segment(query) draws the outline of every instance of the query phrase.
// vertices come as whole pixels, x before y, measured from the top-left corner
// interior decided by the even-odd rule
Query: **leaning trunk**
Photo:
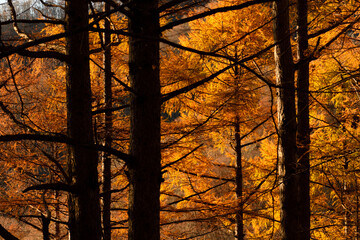
[[[68,134],[73,140],[75,144],[69,147],[69,155],[68,169],[74,188],[74,192],[69,195],[69,225],[70,235],[72,240],[99,240],[101,237],[101,226],[99,196],[98,175],[97,171],[98,155],[97,151],[83,146],[88,146],[93,144],[93,133],[91,109],[91,91],[89,67],[89,45],[88,32],[80,29],[85,28],[88,24],[88,1],[84,0],[66,0],[66,31],[71,32],[77,32],[66,37],[67,43],[66,49],[68,57],[67,66],[67,116]]]
[[[281,239],[296,239],[297,225],[296,178],[296,122],[295,99],[294,76],[294,67],[291,50],[289,24],[289,0],[280,0],[274,2],[273,9],[275,18],[274,23],[274,39],[277,44],[275,47],[276,79],[278,87],[277,92],[278,133],[278,162],[280,206],[280,229]]]
[[[159,221],[160,199],[161,167],[160,140],[160,111],[161,104],[159,70],[159,43],[157,39],[159,38],[159,18],[157,10],[158,0],[131,0],[129,4],[131,11],[129,22],[129,30],[131,34],[129,41],[129,66],[131,85],[133,91],[131,95],[131,132],[130,153],[134,160],[128,165],[130,186],[129,191],[129,240],[160,240]]]
[[[298,145],[297,154],[297,159],[298,197],[297,201],[298,209],[298,230],[297,239],[302,240],[310,240],[310,162],[309,158],[310,144],[309,108],[309,62],[306,58],[305,54],[308,48],[307,13],[307,0],[298,0],[297,6],[298,18],[297,22],[298,27],[297,50],[298,60],[299,64],[297,74],[297,84],[298,88],[297,93],[297,106],[298,112],[297,117],[298,121],[297,130],[297,141]]]

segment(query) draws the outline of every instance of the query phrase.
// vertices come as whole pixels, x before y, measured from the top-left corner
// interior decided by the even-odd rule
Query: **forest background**
[[[0,102],[0,213],[0,236],[6,240],[27,239],[105,239],[157,240],[168,239],[360,239],[359,194],[359,85],[359,3],[354,1],[320,0],[249,0],[126,0],[6,1],[1,7],[0,55],[1,59]]]

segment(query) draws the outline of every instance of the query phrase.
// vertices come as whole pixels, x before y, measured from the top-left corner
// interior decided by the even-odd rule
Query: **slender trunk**
[[[242,165],[242,156],[241,147],[240,128],[240,124],[239,117],[236,117],[235,126],[234,124],[235,130],[235,138],[236,166],[236,191],[237,199],[239,204],[238,206],[238,210],[236,214],[237,232],[237,239],[242,240],[244,239],[243,218],[243,201],[242,203],[243,190],[242,186],[243,186]]]
[[[43,240],[50,240],[50,234],[49,230],[50,222],[50,218],[43,215],[41,215],[42,229],[43,236]]]
[[[236,224],[237,230],[236,239],[241,240],[245,239],[244,238],[243,213],[243,186],[242,163],[242,152],[240,132],[240,118],[238,115],[238,111],[240,111],[239,107],[236,107],[235,106],[236,115],[234,124],[235,136],[235,144],[236,166],[235,182],[236,184],[236,195],[238,203],[238,209],[236,213]],[[240,75],[240,68],[237,64],[234,68],[235,82],[235,102],[236,106],[238,106],[240,99],[239,87]],[[235,60],[238,61],[239,59],[237,51],[237,46],[235,46]]]
[[[72,240],[100,240],[101,236],[101,225],[99,195],[98,176],[97,168],[98,162],[98,155],[97,151],[87,148],[82,147],[81,145],[90,145],[94,143],[93,134],[91,107],[91,91],[89,67],[89,41],[87,30],[66,36],[67,44],[66,48],[69,59],[67,62],[67,116],[68,134],[77,144],[69,147],[69,155],[68,170],[74,187],[76,192],[69,195],[69,222],[70,236]],[[88,0],[67,0],[65,5],[66,21],[66,31],[75,32],[80,28],[85,28],[88,24]]]
[[[131,130],[130,153],[134,160],[128,167],[129,171],[129,233],[128,231],[129,240],[160,240],[160,186],[162,178],[161,173],[160,130],[160,119],[161,103],[159,69],[159,41],[150,39],[159,39],[159,16],[157,10],[158,0],[130,0],[131,17],[129,20],[129,32],[134,35],[129,40],[129,67],[131,86],[135,92],[131,96]]]
[[[55,216],[56,220],[60,220],[60,196],[59,191],[55,191],[55,198],[57,202],[56,206],[55,207]],[[56,240],[60,240],[61,238],[60,233],[61,235],[60,228],[60,224],[59,222],[55,222],[55,238]]]
[[[294,76],[294,67],[290,42],[289,19],[289,0],[279,0],[274,2],[273,9],[275,18],[274,23],[274,39],[277,44],[274,52],[276,67],[276,79],[278,87],[277,92],[278,132],[278,161],[279,183],[280,207],[280,231],[281,239],[296,239],[297,229],[296,176],[296,122],[295,99]]]
[[[104,153],[103,158],[103,223],[104,233],[103,240],[111,240],[111,159],[110,154]],[[112,106],[112,76],[111,59],[112,59],[110,43],[111,43],[111,34],[105,31],[104,36],[104,43],[106,48],[104,54],[104,67],[105,71],[104,75],[105,81],[105,94],[104,98],[105,102],[105,108],[109,110]],[[113,123],[112,118],[112,111],[105,112],[105,143],[104,143],[106,147],[111,147],[112,143],[112,139],[111,136]],[[110,22],[108,18],[105,18],[105,29],[110,29]],[[110,12],[110,5],[105,3],[105,12]]]
[[[310,136],[309,113],[309,63],[306,59],[305,54],[308,48],[307,13],[307,0],[298,0],[297,5],[298,18],[297,23],[298,27],[297,50],[297,57],[300,64],[297,73],[297,84],[298,88],[297,93],[297,106],[298,112],[297,117],[298,121],[297,130],[297,140],[298,144],[297,155],[298,168],[297,172],[298,184],[298,197],[297,201],[298,209],[298,230],[297,239],[302,240],[310,240],[310,157],[309,153],[310,149]]]
[[[356,240],[360,239],[360,224],[359,219],[360,221],[359,216],[359,199],[358,186],[358,182],[357,177],[355,172],[354,175],[355,188],[356,200],[356,214],[355,212],[356,216],[355,215],[356,219],[356,229],[355,238]]]
[[[344,212],[344,233],[345,239],[351,239],[351,237],[349,233],[350,223],[350,213],[348,204],[349,204],[348,198],[349,196],[349,190],[348,175],[348,171],[349,161],[347,157],[344,157],[344,176],[342,193],[342,197]]]

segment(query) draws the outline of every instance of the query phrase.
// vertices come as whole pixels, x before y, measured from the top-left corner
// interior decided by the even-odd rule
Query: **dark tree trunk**
[[[134,35],[129,40],[129,66],[131,86],[135,92],[131,96],[131,132],[130,153],[134,160],[131,164],[128,165],[130,186],[129,191],[129,240],[160,240],[159,219],[160,202],[161,164],[160,141],[160,116],[161,104],[159,70],[159,42],[154,39],[159,39],[159,18],[157,10],[158,0],[130,0],[130,6],[132,18],[129,19],[129,32]]]
[[[50,231],[49,233],[50,220],[49,218],[44,216],[45,215],[41,215],[42,226],[43,240],[50,240]]]
[[[80,146],[94,144],[91,109],[91,91],[89,67],[89,40],[87,31],[83,31],[67,36],[67,53],[69,57],[67,64],[67,112],[68,134],[77,144],[69,147],[70,157],[69,155],[68,172],[77,193],[71,193],[69,197],[69,220],[70,236],[72,240],[99,240],[101,237],[101,225],[99,195],[98,174],[97,170],[98,160],[98,155],[97,151]],[[66,31],[73,32],[88,25],[88,0],[66,0]]]
[[[57,200],[57,204],[55,206],[55,218],[58,220],[60,220],[60,196],[59,191],[55,191],[55,199]],[[60,228],[60,224],[59,222],[55,222],[55,238],[56,240],[60,240],[61,238],[60,234],[61,234]]]
[[[351,224],[351,210],[349,209],[350,205],[349,201],[350,185],[351,185],[349,179],[349,168],[348,170],[350,160],[345,156],[344,159],[344,166],[343,164],[344,170],[342,196],[342,204],[344,211],[344,236],[346,240],[351,238],[350,232]]]
[[[296,178],[296,120],[295,99],[294,76],[294,67],[290,42],[289,19],[289,0],[279,0],[274,2],[273,9],[275,18],[274,23],[274,39],[277,44],[275,48],[276,78],[277,84],[280,88],[277,88],[278,136],[278,162],[280,206],[280,229],[281,239],[296,239],[297,229],[297,206],[296,197],[297,193]]]
[[[356,209],[355,216],[356,220],[355,224],[356,224],[355,240],[359,240],[360,238],[360,227],[359,210],[359,201],[358,182],[357,177],[355,172],[354,176],[355,186],[356,202]]]
[[[297,73],[297,84],[298,88],[297,93],[297,106],[298,112],[297,117],[298,121],[297,128],[297,140],[298,146],[297,153],[298,171],[297,169],[298,187],[298,197],[297,201],[298,209],[298,230],[297,239],[302,240],[310,240],[310,158],[309,154],[310,148],[310,137],[309,114],[309,63],[306,59],[305,54],[308,48],[307,13],[307,0],[298,0],[297,5],[298,18],[297,23],[298,27],[297,40],[297,51],[299,66]]]
[[[242,200],[243,192],[243,186],[242,165],[242,152],[241,148],[240,127],[240,122],[239,117],[236,117],[235,126],[234,124],[235,132],[235,143],[236,165],[236,194],[238,202],[239,202],[238,206],[238,210],[236,214],[237,234],[237,238],[238,240],[242,240],[244,239],[243,218],[243,204]]]
[[[103,223],[104,233],[103,240],[111,240],[111,158],[109,154],[104,153],[103,158]],[[105,102],[105,109],[112,109],[112,76],[111,59],[112,59],[110,43],[111,43],[111,34],[105,31],[104,36],[104,43],[106,47],[104,54],[104,65],[105,73],[104,71],[105,85],[105,94],[104,98]],[[108,110],[105,114],[105,141],[104,145],[107,147],[111,147],[112,143],[112,138],[111,138],[113,122],[112,119],[112,112]],[[110,22],[108,18],[105,18],[105,29],[110,29]],[[110,5],[105,3],[105,12],[110,11]]]
[[[236,191],[236,195],[238,202],[238,209],[236,213],[236,239],[241,240],[245,239],[244,238],[243,212],[243,185],[242,162],[242,151],[240,131],[240,116],[236,115],[234,124],[235,136],[235,150],[236,162],[235,177]],[[235,97],[236,101],[235,102],[236,106],[240,103],[240,95],[239,90],[240,82],[239,84],[240,78],[240,68],[237,64],[234,68],[235,82]],[[239,62],[239,59],[237,51],[237,47],[235,45],[235,60]],[[237,113],[241,110],[237,107],[234,109]]]

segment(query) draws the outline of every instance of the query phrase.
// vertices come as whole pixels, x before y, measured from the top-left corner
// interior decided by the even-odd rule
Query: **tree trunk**
[[[296,120],[295,99],[294,76],[294,67],[291,50],[289,24],[289,0],[274,1],[273,8],[275,18],[274,23],[274,39],[277,44],[274,52],[276,67],[276,79],[278,87],[277,92],[278,133],[278,161],[279,183],[280,207],[280,231],[281,239],[296,239],[297,229],[297,210],[296,194],[297,190],[296,181]]]
[[[68,170],[74,187],[76,192],[69,195],[69,222],[70,236],[72,240],[99,240],[101,237],[101,225],[99,195],[98,176],[97,170],[98,160],[98,155],[97,151],[82,146],[94,144],[91,109],[91,91],[89,67],[89,40],[87,31],[83,31],[67,36],[67,44],[66,48],[69,59],[67,63],[67,117],[68,133],[69,137],[73,139],[76,144],[69,147],[69,155]],[[66,31],[74,32],[88,25],[88,1],[84,0],[67,0],[65,9],[66,17]]]
[[[342,204],[344,211],[344,236],[346,240],[349,239],[351,239],[350,233],[351,223],[351,218],[350,220],[351,214],[349,208],[350,203],[349,202],[350,184],[348,173],[349,173],[349,168],[348,170],[349,164],[349,160],[345,155],[344,159],[344,163],[343,168],[344,166],[344,171],[342,195]]]
[[[236,144],[235,142],[236,162],[236,193],[237,199],[239,203],[238,208],[238,210],[236,214],[237,232],[237,238],[238,240],[242,240],[244,239],[243,218],[243,201],[242,203],[243,190],[242,163],[241,139],[240,136],[240,121],[238,116],[236,117],[235,126],[235,138]]]
[[[131,96],[131,130],[130,153],[134,160],[131,164],[128,165],[130,186],[129,191],[129,233],[128,231],[129,240],[160,240],[160,235],[159,224],[160,216],[159,212],[160,208],[160,184],[162,179],[161,172],[160,131],[160,120],[161,102],[159,72],[159,42],[155,39],[159,39],[159,16],[157,10],[158,0],[131,0],[130,3],[131,14],[132,18],[129,19],[129,30],[132,35],[129,40],[129,66],[131,86],[135,92]]]
[[[59,191],[56,190],[55,193],[55,198],[57,202],[55,206],[55,218],[56,220],[60,220],[60,196]],[[54,239],[59,240],[61,239],[60,222],[55,222],[55,234]]]
[[[237,106],[241,103],[239,90],[240,82],[239,84],[240,78],[240,68],[237,64],[234,68],[235,82],[235,102],[236,106],[235,110],[237,115],[236,115],[234,124],[235,136],[235,144],[236,166],[235,182],[236,184],[236,195],[238,203],[238,209],[236,213],[236,239],[241,240],[245,239],[244,238],[243,213],[243,185],[242,162],[242,150],[240,132],[240,118],[238,113],[241,109]],[[235,46],[235,61],[239,61],[237,50],[237,46]]]
[[[298,121],[297,130],[297,140],[298,146],[297,153],[298,171],[297,169],[298,187],[298,197],[297,201],[298,209],[298,230],[297,239],[302,240],[310,240],[310,157],[309,153],[310,149],[310,136],[309,113],[309,63],[306,59],[305,54],[308,48],[307,13],[307,0],[298,0],[297,5],[298,18],[297,22],[298,28],[297,37],[297,51],[299,66],[297,73],[297,84],[298,88],[297,93],[297,106],[298,112],[297,117]]]
[[[356,202],[356,213],[355,211],[356,224],[355,240],[359,240],[360,238],[360,233],[359,210],[359,199],[358,186],[358,182],[357,177],[355,172],[354,177],[355,186]]]
[[[50,240],[50,234],[49,230],[50,222],[50,218],[48,217],[43,216],[45,215],[41,215],[42,229],[43,236],[43,240]]]
[[[111,158],[108,153],[104,153],[103,158],[103,223],[104,233],[103,240],[111,240],[111,175]],[[104,43],[106,48],[104,54],[104,65],[105,73],[104,71],[105,85],[105,94],[104,98],[105,102],[105,109],[112,109],[112,76],[111,59],[112,59],[110,43],[111,43],[111,34],[105,31],[104,36]],[[111,147],[112,143],[112,138],[111,138],[113,122],[112,119],[112,112],[108,110],[105,114],[105,141],[104,145],[107,147]],[[108,18],[105,18],[105,29],[110,29],[110,22]],[[105,12],[110,12],[110,5],[105,3]]]

